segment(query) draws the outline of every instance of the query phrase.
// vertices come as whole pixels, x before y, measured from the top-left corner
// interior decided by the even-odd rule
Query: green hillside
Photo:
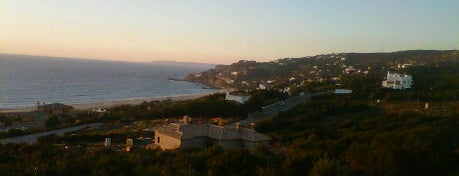
[[[425,76],[426,75],[415,75],[417,70],[436,68],[441,70],[441,68],[459,64],[459,51],[455,50],[440,51],[430,50],[413,50],[388,53],[346,53],[321,55],[299,58],[289,58],[281,59],[269,62],[259,62],[242,60],[236,63],[229,65],[219,65],[214,68],[207,71],[188,75],[185,80],[204,83],[219,88],[234,88],[244,90],[250,90],[258,88],[260,84],[266,84],[269,86],[278,88],[287,87],[294,85],[299,85],[310,84],[314,82],[329,83],[341,83],[340,79],[349,75],[372,75],[382,79],[385,75],[387,71],[395,71],[409,74],[413,74],[414,79]]]

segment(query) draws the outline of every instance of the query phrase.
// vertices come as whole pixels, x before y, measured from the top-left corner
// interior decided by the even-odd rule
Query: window
[[[160,137],[157,137],[157,143],[160,143]]]

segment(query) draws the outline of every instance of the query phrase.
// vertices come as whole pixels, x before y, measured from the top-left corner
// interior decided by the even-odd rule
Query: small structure
[[[242,104],[249,100],[249,99],[251,96],[251,95],[246,93],[240,92],[231,92],[233,93],[226,92],[225,100],[234,101],[238,102]]]
[[[382,86],[387,88],[398,89],[404,89],[411,88],[412,82],[412,76],[404,74],[393,73],[387,72],[386,80],[382,81]]]
[[[133,148],[134,144],[133,139],[128,138],[127,140],[126,138],[126,149],[125,147],[126,152],[131,152]]]
[[[260,83],[258,89],[263,90],[267,89],[268,87],[266,84],[262,83]]]
[[[291,90],[290,92],[291,88],[289,87],[285,87],[278,90],[280,93],[288,93],[286,94],[291,95]]]
[[[54,103],[52,104],[44,104],[40,106],[40,105],[37,107],[38,111],[44,112],[49,114],[50,115],[67,114],[73,112],[74,108],[71,106],[66,105],[58,103]]]
[[[134,145],[133,141],[134,140],[129,138],[127,139],[126,140],[126,145],[129,146],[133,146]]]
[[[106,147],[110,147],[111,145],[111,138],[105,138],[104,146]]]
[[[332,92],[335,94],[351,94],[352,92],[352,90],[346,89],[336,89]]]
[[[206,148],[217,144],[223,148],[230,148],[243,147],[249,149],[253,149],[259,145],[267,145],[271,139],[270,138],[251,129],[243,128],[238,125],[235,127],[226,127],[207,124],[196,124],[174,123],[167,123],[158,127],[155,131],[155,144],[164,149],[174,149],[180,147],[193,147]]]
[[[357,72],[358,71],[354,68],[352,67],[354,66],[349,66],[349,67],[345,69],[345,73],[349,74]]]

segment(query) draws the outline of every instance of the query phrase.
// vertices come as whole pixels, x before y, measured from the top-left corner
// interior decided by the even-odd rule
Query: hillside
[[[356,100],[352,95],[339,96],[328,94],[311,100],[256,125],[256,130],[273,138],[269,146],[261,146],[252,152],[243,148],[225,149],[215,146],[206,149],[194,148],[181,148],[174,150],[149,150],[139,147],[129,153],[114,148],[92,147],[108,136],[119,143],[137,134],[128,129],[126,133],[115,133],[109,127],[106,133],[98,129],[88,133],[69,134],[63,137],[50,136],[40,139],[39,144],[22,144],[0,145],[0,170],[11,175],[215,175],[307,175],[315,176],[322,175],[394,175],[457,175],[459,171],[457,165],[459,161],[459,134],[459,102],[434,102],[427,110],[415,101],[384,101],[377,104],[367,101]],[[192,113],[219,114],[215,112],[224,110],[238,114],[238,105],[225,103],[218,95],[199,100],[174,105],[169,102],[155,102],[155,106],[162,106],[167,118],[184,110]],[[145,111],[144,105],[132,106],[131,110],[138,112]],[[154,136],[151,131],[141,131],[141,135]],[[111,111],[110,115],[129,117],[129,115],[121,115],[115,111]],[[151,114],[144,117],[152,118]],[[193,112],[190,108],[198,111]]]
[[[303,165],[292,170],[297,173],[288,173],[293,175],[303,172],[312,175],[453,175],[459,171],[457,165],[459,157],[459,134],[457,129],[459,113],[457,102],[434,102],[427,110],[417,102],[405,101],[386,101],[376,104],[363,101],[357,101],[351,96],[341,96],[327,95],[321,97],[317,97],[313,100],[261,123],[257,126],[257,130],[270,136],[277,142],[287,147],[286,151],[291,154],[289,160],[295,160],[296,166]]]
[[[275,88],[297,87],[309,84],[319,83],[326,84],[341,84],[341,78],[351,75],[372,75],[382,80],[387,71],[395,71],[401,73],[413,74],[414,79],[420,77],[424,77],[427,75],[416,75],[413,70],[436,68],[440,70],[444,66],[447,70],[454,69],[449,67],[459,65],[459,51],[455,50],[446,50],[442,51],[432,50],[411,50],[388,53],[345,53],[320,55],[298,58],[286,58],[268,62],[261,62],[242,60],[236,63],[229,65],[219,65],[214,68],[201,73],[195,73],[187,76],[185,80],[196,82],[204,83],[217,88],[233,88],[243,90],[251,90],[262,87]],[[436,74],[435,72],[430,74]]]

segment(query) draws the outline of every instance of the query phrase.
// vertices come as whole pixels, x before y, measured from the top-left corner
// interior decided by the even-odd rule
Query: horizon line
[[[115,60],[112,59],[94,58],[75,57],[69,56],[62,56],[40,55],[23,54],[17,53],[0,53],[2,55],[6,55],[27,56],[43,57],[56,58],[63,58],[67,59],[84,60],[103,61],[116,62],[137,63],[141,63],[162,62],[167,62],[188,63],[204,64],[221,65],[228,65],[243,60],[249,61],[266,62],[275,61],[280,59],[291,58],[299,58],[315,56],[323,55],[336,54],[360,53],[364,54],[375,53],[392,53],[406,51],[459,51],[459,49],[444,49],[440,50],[436,49],[409,49],[405,50],[390,51],[368,52],[339,52],[323,53],[319,54],[302,56],[298,57],[290,57],[284,56],[286,57],[276,59],[272,59],[265,61],[258,61],[255,59],[240,59],[231,63],[227,64],[219,63],[197,62],[187,61],[172,60],[162,59],[146,61],[137,61]]]

